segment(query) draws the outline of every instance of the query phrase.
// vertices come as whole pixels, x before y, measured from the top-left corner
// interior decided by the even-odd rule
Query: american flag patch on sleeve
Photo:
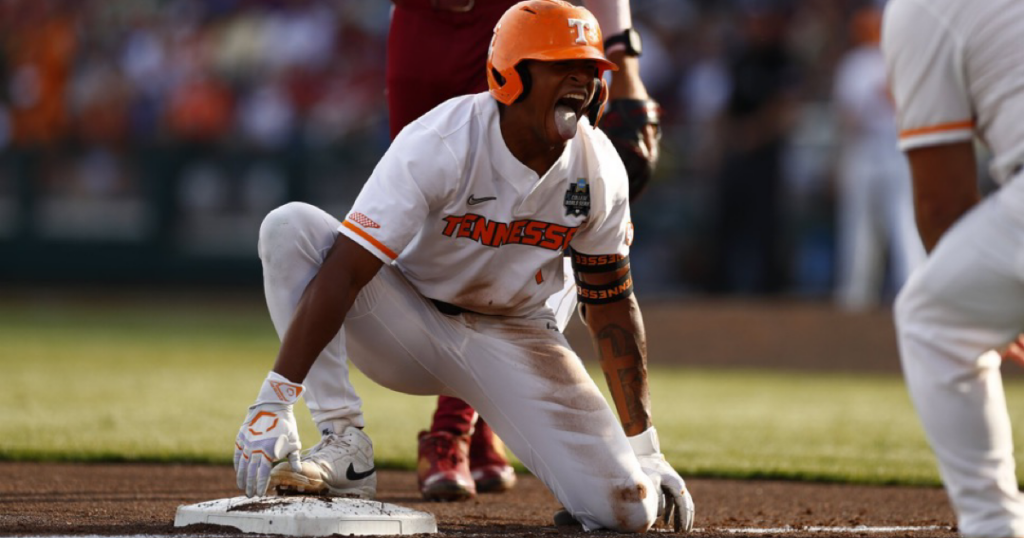
[[[363,214],[358,212],[354,212],[348,215],[348,219],[360,225],[365,228],[380,228],[380,225],[375,222],[371,219]]]

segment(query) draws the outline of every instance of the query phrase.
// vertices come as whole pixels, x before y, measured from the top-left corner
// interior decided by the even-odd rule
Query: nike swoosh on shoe
[[[362,472],[356,472],[352,463],[351,462],[346,471],[346,479],[353,481],[357,481],[362,480],[370,476],[375,473],[375,466],[366,471]]]

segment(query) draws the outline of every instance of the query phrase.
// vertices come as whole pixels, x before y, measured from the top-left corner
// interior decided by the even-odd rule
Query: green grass
[[[136,303],[92,308],[81,304],[0,303],[0,459],[19,460],[230,462],[235,432],[276,354],[277,341],[262,304],[194,305],[179,300],[171,304]],[[938,484],[934,462],[899,377],[748,371],[707,371],[653,367],[650,375],[655,417],[667,457],[684,476],[762,477],[876,483]],[[412,468],[415,456],[415,433],[428,424],[435,398],[405,396],[380,388],[355,372],[353,381],[362,396],[379,466]],[[311,446],[318,438],[305,407],[297,406],[303,443]],[[1024,399],[1024,381],[1007,381],[1011,411]],[[594,369],[599,386],[604,378]],[[1018,410],[1015,422],[1024,424]]]

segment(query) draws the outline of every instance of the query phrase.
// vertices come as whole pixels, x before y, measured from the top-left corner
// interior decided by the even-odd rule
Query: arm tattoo
[[[650,406],[646,367],[643,355],[633,332],[614,324],[609,324],[596,333],[600,351],[600,362],[624,429],[628,435],[635,435],[647,429],[650,425]]]

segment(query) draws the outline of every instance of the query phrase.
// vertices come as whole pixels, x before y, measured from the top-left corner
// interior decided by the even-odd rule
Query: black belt
[[[465,313],[474,313],[471,311],[452,304],[434,299],[429,299],[441,313],[446,315],[453,316],[459,315]]]

